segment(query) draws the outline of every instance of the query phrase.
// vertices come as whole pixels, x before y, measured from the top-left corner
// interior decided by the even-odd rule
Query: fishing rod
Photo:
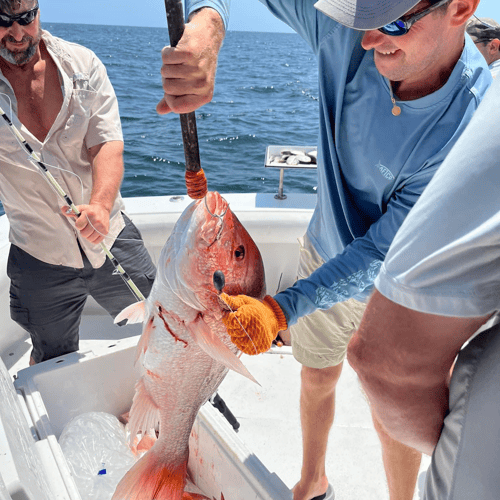
[[[28,155],[29,161],[39,169],[43,175],[55,189],[58,195],[64,200],[71,210],[76,216],[80,216],[81,212],[77,208],[67,193],[63,189],[28,143],[1,107],[0,108],[0,114],[8,125],[11,132],[20,143],[23,149]],[[102,249],[110,260],[115,269],[113,274],[119,274],[130,290],[139,301],[145,300],[145,298],[133,281],[103,242],[100,243]]]
[[[186,164],[185,181],[186,179],[187,194],[194,199],[200,199],[206,196],[207,190],[207,181],[203,169],[201,168],[195,112],[194,111],[186,114],[179,114],[180,118]],[[182,0],[164,0],[165,5],[170,43],[171,47],[176,47],[184,32],[184,17]]]

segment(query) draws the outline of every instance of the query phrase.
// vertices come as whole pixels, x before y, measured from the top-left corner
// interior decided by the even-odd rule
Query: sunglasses
[[[473,15],[473,16],[481,25],[486,27],[487,28],[495,29],[499,26],[496,27],[491,25],[484,21],[480,19],[474,14]]]
[[[475,44],[482,43],[486,44],[495,39],[498,38],[498,34],[499,28],[491,25],[484,21],[480,19],[475,15],[473,13],[473,17],[481,24],[479,25],[485,28],[479,32],[475,29],[476,33],[471,33],[471,36]]]
[[[36,17],[39,9],[38,5],[33,9],[28,11],[20,14],[12,15],[12,16],[4,13],[0,13],[0,28],[8,28],[12,26],[15,21],[22,26],[26,26],[32,23]]]
[[[450,1],[448,0],[439,0],[438,2],[423,10],[407,17],[406,16],[398,19],[378,29],[381,33],[391,36],[400,36],[404,35],[408,33],[412,25],[430,13]]]

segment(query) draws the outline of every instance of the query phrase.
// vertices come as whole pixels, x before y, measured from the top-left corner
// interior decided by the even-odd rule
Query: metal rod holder
[[[283,193],[284,187],[284,168],[281,168],[280,171],[279,183],[278,194],[275,195],[275,199],[283,200],[287,198],[287,196]]]

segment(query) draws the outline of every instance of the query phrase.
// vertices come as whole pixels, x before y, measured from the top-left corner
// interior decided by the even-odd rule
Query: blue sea
[[[292,145],[313,146],[317,144],[318,116],[317,63],[310,47],[296,34],[229,31],[220,53],[213,101],[196,111],[201,163],[207,177],[209,189],[224,192],[278,192],[279,170],[264,167],[265,150],[268,145]],[[54,35],[92,49],[105,65],[118,98],[125,143],[125,175],[121,191],[123,196],[153,196],[185,193],[183,144],[178,114],[158,116],[154,108],[162,96],[160,71],[162,47],[168,44],[168,29],[135,27],[49,23],[42,23],[42,27]],[[287,171],[285,175],[285,192],[315,193],[316,174],[314,170]]]

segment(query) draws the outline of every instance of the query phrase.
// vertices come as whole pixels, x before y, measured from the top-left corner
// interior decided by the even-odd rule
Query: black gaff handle
[[[181,126],[186,165],[186,171],[198,172],[201,168],[195,112],[180,115]],[[184,32],[184,16],[182,0],[165,0],[165,7],[166,11],[170,43],[171,47],[176,47]]]

